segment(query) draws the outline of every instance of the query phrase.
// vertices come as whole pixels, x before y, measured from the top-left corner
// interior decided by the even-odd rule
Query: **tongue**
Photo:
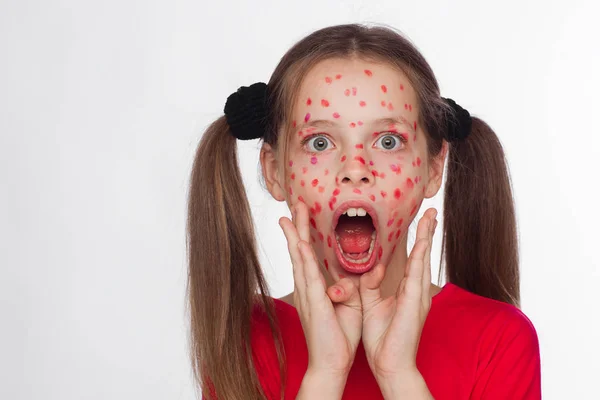
[[[366,216],[364,217],[348,217],[342,216],[335,230],[339,237],[340,246],[344,252],[358,259],[367,255],[372,240],[371,235],[374,230],[371,218]]]

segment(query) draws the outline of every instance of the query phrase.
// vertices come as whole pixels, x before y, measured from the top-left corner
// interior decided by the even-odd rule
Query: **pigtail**
[[[450,145],[444,203],[444,227],[442,247],[442,259],[446,259],[446,280],[473,293],[520,307],[518,240],[514,202],[508,168],[502,146],[498,138],[488,124],[473,116],[470,135],[464,140],[452,141]]]
[[[254,306],[258,304],[266,311],[272,330],[277,326],[273,303],[264,277],[260,269],[250,208],[238,164],[236,139],[231,135],[225,117],[221,117],[209,126],[198,146],[191,175],[188,208],[187,233],[188,272],[187,291],[187,303],[190,315],[190,352],[194,376],[205,398],[258,400],[266,398],[253,363],[251,344],[251,319]],[[261,295],[255,294],[258,288]]]

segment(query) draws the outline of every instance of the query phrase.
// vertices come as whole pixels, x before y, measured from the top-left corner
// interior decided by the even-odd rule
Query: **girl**
[[[232,399],[537,399],[541,397],[539,345],[535,328],[519,308],[518,242],[512,193],[502,146],[491,128],[450,99],[440,97],[438,82],[426,60],[410,42],[392,29],[351,24],[330,27],[316,31],[294,45],[284,56],[268,82],[242,87],[228,98],[223,115],[203,135],[193,165],[188,213],[189,299],[191,322],[191,353],[195,376],[205,398]],[[293,267],[294,291],[280,300],[272,298],[259,264],[250,211],[237,161],[236,140],[262,138],[260,161],[267,189],[276,200],[287,202],[293,218],[278,220],[286,238]],[[430,252],[437,211],[429,208],[418,222],[416,243],[407,256],[407,232],[424,199],[436,195],[441,185],[446,157],[448,162],[444,199],[443,254],[447,284],[441,287],[431,283]]]

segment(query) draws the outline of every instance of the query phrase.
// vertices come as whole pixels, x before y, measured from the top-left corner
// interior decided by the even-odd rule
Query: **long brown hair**
[[[250,338],[252,309],[255,305],[266,313],[276,345],[281,383],[279,396],[283,399],[286,369],[284,352],[273,301],[259,263],[250,208],[238,165],[236,141],[223,115],[208,127],[198,146],[191,174],[187,227],[187,245],[189,264],[187,296],[190,315],[190,353],[195,378],[206,397],[218,395],[218,399],[265,399],[253,362]],[[519,306],[518,236],[509,174],[501,142],[490,127],[479,118],[473,116],[471,133],[464,141],[450,142],[444,200],[442,253],[439,276],[441,281],[444,258],[446,280],[473,293]],[[298,42],[282,57],[268,83],[269,115],[263,141],[275,149],[280,167],[285,167],[291,127],[292,108],[304,76],[319,62],[330,58],[354,59],[382,63],[405,72],[415,90],[420,111],[418,121],[425,134],[430,159],[440,154],[445,136],[448,118],[453,118],[452,109],[441,99],[438,83],[431,68],[416,47],[400,33],[389,27],[346,24],[319,29]]]

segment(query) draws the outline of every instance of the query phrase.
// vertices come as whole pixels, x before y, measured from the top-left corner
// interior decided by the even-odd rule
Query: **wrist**
[[[341,399],[344,391],[348,375],[312,370],[308,369],[305,374],[298,393],[296,399],[299,400],[319,398],[328,399]]]
[[[389,400],[395,400],[404,398],[429,400],[433,400],[433,398],[422,375],[417,369],[413,371],[408,371],[393,377],[379,378],[377,380],[384,399]]]

